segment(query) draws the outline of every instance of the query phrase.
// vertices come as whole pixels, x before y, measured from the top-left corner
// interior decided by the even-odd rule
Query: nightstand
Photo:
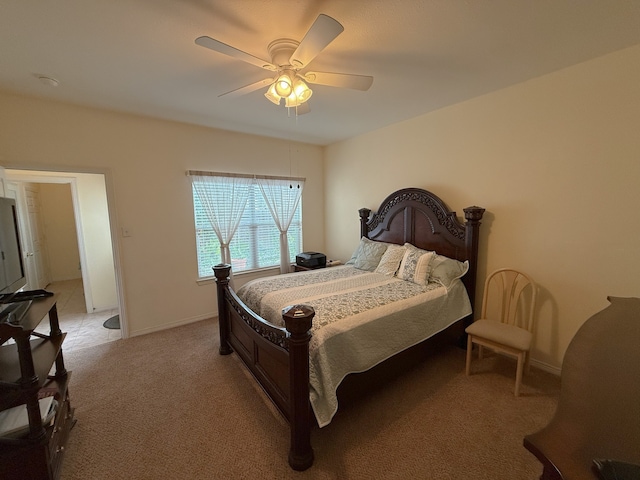
[[[309,267],[302,266],[295,264],[292,265],[294,273],[295,272],[308,271],[323,268],[325,268],[325,266],[321,266]]]
[[[309,267],[301,266],[296,264],[292,264],[292,271],[295,272],[307,271],[312,270],[319,269],[327,267],[331,267],[335,266],[342,265],[342,262],[339,260],[328,260],[325,266],[321,266]]]

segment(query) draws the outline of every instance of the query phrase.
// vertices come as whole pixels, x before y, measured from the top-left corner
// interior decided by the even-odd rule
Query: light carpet
[[[424,345],[399,357],[395,365],[403,372],[391,374],[387,364],[365,374],[353,376],[340,392],[340,410],[329,426],[311,431],[316,462],[307,472],[294,472],[287,465],[288,427],[235,355],[219,356],[216,320],[206,320],[177,328],[66,353],[66,367],[73,372],[69,389],[78,422],[70,434],[62,469],[62,480],[139,479],[472,479],[538,479],[543,468],[522,445],[523,436],[541,429],[554,413],[559,391],[559,378],[533,368],[524,378],[521,398],[512,396],[516,362],[499,355],[474,361],[474,376],[464,376],[465,353],[457,347],[437,348]]]

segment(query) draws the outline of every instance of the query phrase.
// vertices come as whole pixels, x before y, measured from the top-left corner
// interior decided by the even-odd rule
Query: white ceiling
[[[584,61],[640,43],[640,0],[167,0],[2,0],[0,7],[0,90],[190,123],[324,145],[398,122]],[[273,105],[263,95],[265,88],[241,97],[230,98],[217,95],[265,78],[265,70],[196,45],[194,39],[205,34],[261,58],[269,59],[266,46],[277,37],[300,40],[321,12],[343,24],[345,30],[310,63],[313,70],[374,76],[373,86],[366,92],[314,85],[310,114],[288,116],[286,107]],[[53,88],[37,79],[40,74],[59,79],[60,85]]]

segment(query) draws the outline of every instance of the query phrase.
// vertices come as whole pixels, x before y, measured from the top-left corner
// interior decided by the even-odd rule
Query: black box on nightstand
[[[326,265],[326,255],[322,253],[316,252],[302,252],[296,256],[296,264],[303,267],[310,268],[324,268]]]

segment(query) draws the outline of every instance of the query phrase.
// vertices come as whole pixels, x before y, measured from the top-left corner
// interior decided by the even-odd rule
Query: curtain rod
[[[300,181],[305,182],[307,178],[301,177],[294,177],[274,176],[264,175],[242,174],[233,173],[217,172],[202,171],[192,170],[188,170],[186,173],[187,176],[217,176],[228,177],[245,178],[268,179],[278,180],[293,181]]]

